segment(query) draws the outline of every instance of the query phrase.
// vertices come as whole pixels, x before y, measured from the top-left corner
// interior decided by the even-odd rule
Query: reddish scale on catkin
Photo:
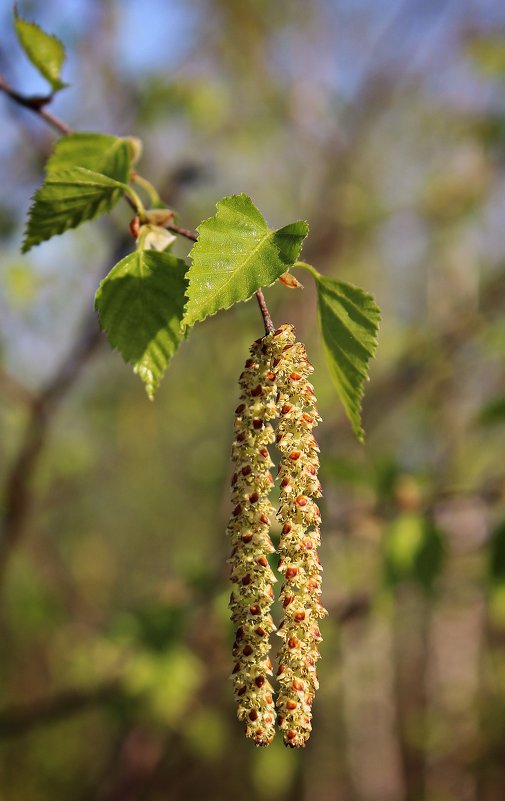
[[[269,679],[272,674],[269,636],[275,628],[270,611],[274,596],[272,585],[276,580],[266,557],[274,551],[270,536],[270,517],[274,510],[268,498],[273,482],[270,470],[273,464],[267,447],[276,439],[270,421],[277,416],[275,375],[271,369],[272,335],[268,335],[253,344],[251,354],[239,379],[241,394],[235,417],[235,438],[232,449],[233,474],[232,481],[232,498],[233,510],[227,531],[231,539],[232,550],[230,559],[233,588],[230,599],[231,618],[236,627],[236,636],[233,648],[235,662],[232,675],[239,719],[244,722],[246,735],[262,746],[270,745],[275,732],[275,711],[272,686]]]
[[[279,547],[279,569],[283,576],[280,598],[284,614],[277,633],[282,639],[279,655],[277,709],[277,723],[282,732],[285,744],[294,747],[304,747],[310,735],[311,729],[311,707],[318,684],[316,663],[319,658],[318,643],[322,640],[318,620],[327,614],[320,601],[321,588],[320,567],[317,549],[320,543],[320,511],[313,499],[321,496],[321,487],[318,478],[319,448],[311,431],[320,420],[313,388],[307,378],[314,370],[307,358],[304,344],[295,341],[294,327],[285,324],[274,333],[274,353],[272,365],[275,370],[278,393],[276,397],[279,420],[276,429],[276,444],[281,454],[278,477],[280,482],[280,495],[277,516],[282,526]]]

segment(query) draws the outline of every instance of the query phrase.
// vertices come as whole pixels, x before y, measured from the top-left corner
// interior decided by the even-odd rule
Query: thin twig
[[[275,328],[272,321],[263,293],[260,288],[256,293],[256,297],[263,319],[265,330],[265,334],[269,334],[274,332]]]
[[[63,135],[67,135],[73,132],[73,129],[65,122],[50,112],[45,106],[52,100],[52,95],[46,96],[31,96],[25,95],[15,90],[6,80],[1,74],[0,76],[0,91],[3,91],[14,103],[31,111],[44,119],[53,128]]]
[[[188,229],[183,228],[171,223],[166,225],[167,229],[188,239],[194,242],[196,242],[198,238],[196,234]]]

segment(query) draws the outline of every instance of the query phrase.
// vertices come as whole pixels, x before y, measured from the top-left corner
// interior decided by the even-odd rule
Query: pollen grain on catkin
[[[275,443],[281,455],[279,468],[280,494],[277,516],[282,527],[278,549],[280,557],[279,570],[283,575],[280,599],[284,614],[277,631],[282,641],[279,651],[277,710],[277,723],[282,732],[285,744],[291,747],[304,747],[311,733],[312,704],[318,685],[316,663],[320,656],[318,646],[321,639],[319,620],[327,614],[321,603],[321,568],[317,552],[320,541],[320,511],[313,498],[321,497],[321,487],[318,478],[319,448],[312,432],[321,419],[316,404],[314,388],[307,378],[313,371],[303,344],[296,341],[293,326],[284,325],[274,333],[274,352],[272,364],[276,373],[277,393],[276,399],[279,417],[276,428]]]
[[[272,585],[276,580],[267,558],[274,550],[270,537],[270,518],[275,511],[268,497],[274,481],[270,469],[273,465],[268,448],[275,438],[271,420],[276,417],[276,393],[275,376],[271,369],[272,335],[267,335],[253,344],[239,381],[241,391],[239,404],[235,412],[235,436],[232,448],[232,459],[234,470],[232,478],[232,498],[233,510],[227,531],[231,540],[231,579],[233,587],[230,599],[231,618],[236,628],[233,654],[235,662],[232,675],[238,718],[245,723],[245,734],[260,746],[268,746],[275,735],[275,709],[271,682],[270,635],[275,628],[270,611],[274,596]]]

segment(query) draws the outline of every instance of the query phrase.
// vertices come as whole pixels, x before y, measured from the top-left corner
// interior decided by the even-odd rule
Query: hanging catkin
[[[316,666],[319,657],[318,644],[321,640],[318,620],[327,613],[320,603],[320,565],[316,550],[320,542],[320,511],[313,499],[322,495],[318,478],[319,448],[311,431],[321,419],[315,404],[314,390],[307,378],[314,370],[307,358],[304,344],[295,341],[294,327],[286,325],[276,331],[274,337],[275,351],[272,364],[275,371],[278,392],[276,399],[279,417],[275,440],[282,457],[279,466],[280,494],[277,516],[282,526],[279,547],[279,569],[284,579],[280,594],[284,614],[278,632],[282,642],[279,652],[277,711],[277,723],[283,734],[284,742],[291,747],[304,747],[311,731],[311,707],[318,684]]]
[[[241,390],[240,402],[236,410],[235,425],[235,438],[232,449],[234,471],[232,479],[232,502],[234,507],[228,527],[232,548],[230,560],[233,588],[230,599],[231,618],[237,628],[233,651],[235,663],[232,675],[239,719],[244,722],[246,735],[254,740],[257,745],[266,746],[272,741],[275,731],[275,711],[272,687],[268,677],[272,674],[269,636],[275,628],[270,610],[274,596],[271,584],[276,580],[268,562],[268,555],[274,551],[270,537],[270,517],[274,510],[268,498],[273,482],[270,470],[273,464],[267,446],[274,442],[274,432],[270,420],[276,417],[276,396],[275,375],[271,370],[272,334],[254,343],[239,382]]]

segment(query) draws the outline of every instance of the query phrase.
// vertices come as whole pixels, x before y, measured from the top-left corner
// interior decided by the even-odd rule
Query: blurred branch
[[[98,705],[110,702],[123,697],[123,692],[116,680],[103,682],[104,683],[90,690],[73,690],[65,691],[49,699],[40,700],[30,704],[17,705],[0,711],[0,738],[8,738],[22,735],[42,725],[64,719]]]
[[[0,392],[15,402],[20,402],[24,404],[28,404],[33,403],[35,396],[34,392],[21,383],[7,372],[4,368],[0,366]]]
[[[0,584],[1,584],[10,555],[22,537],[29,514],[32,501],[32,481],[42,451],[46,443],[48,428],[58,405],[75,382],[87,361],[97,348],[101,340],[101,333],[94,313],[89,313],[76,340],[53,377],[36,397],[32,399],[29,405],[28,419],[18,452],[10,469],[7,480],[0,523]]]
[[[31,96],[20,93],[11,87],[4,77],[0,74],[0,91],[4,92],[13,102],[20,106],[29,110],[43,118],[45,122],[62,135],[66,135],[72,133],[72,128],[65,122],[50,112],[46,107],[53,99],[53,95],[43,96],[35,95]]]

